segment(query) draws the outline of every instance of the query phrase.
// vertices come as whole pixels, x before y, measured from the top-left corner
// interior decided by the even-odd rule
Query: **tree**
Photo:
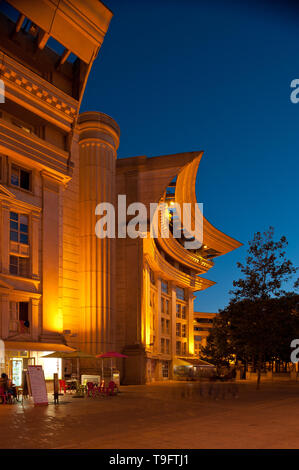
[[[290,343],[295,338],[299,338],[299,295],[292,293],[278,298],[270,298],[263,300],[252,300],[248,299],[237,301],[232,301],[224,310],[220,311],[215,321],[207,342],[207,346],[203,351],[207,359],[217,365],[227,364],[233,358],[246,364],[249,360],[255,364],[258,372],[257,381],[257,387],[259,389],[262,365],[267,361],[280,360],[290,362]]]
[[[259,232],[255,233],[252,241],[249,242],[248,254],[246,258],[246,265],[239,262],[237,264],[244,276],[238,280],[233,282],[235,289],[231,291],[234,300],[248,299],[253,300],[269,298],[273,296],[279,296],[285,293],[282,288],[283,283],[289,280],[292,275],[296,273],[297,269],[293,265],[291,261],[286,259],[285,249],[288,244],[285,236],[281,237],[279,241],[273,241],[274,231],[274,227],[269,227],[268,231],[263,233]]]
[[[293,303],[299,302],[295,298],[295,294],[287,294],[283,289],[283,285],[297,270],[286,256],[285,249],[288,243],[285,236],[274,242],[274,230],[271,226],[265,233],[257,232],[249,243],[248,253],[245,264],[237,263],[244,276],[232,283],[235,289],[230,292],[233,296],[227,308],[220,312],[219,317],[215,323],[208,341],[207,347],[204,352],[208,358],[219,362],[222,354],[222,361],[231,356],[237,357],[244,362],[251,361],[256,364],[257,372],[257,389],[260,385],[261,372],[264,361],[271,360],[276,356],[282,357],[284,347],[284,357],[290,345],[289,339],[292,334],[286,326],[287,319],[292,328],[296,329],[298,325],[289,318],[290,313],[287,308],[294,308]],[[284,330],[284,338],[280,337]],[[278,347],[283,343],[283,348]]]

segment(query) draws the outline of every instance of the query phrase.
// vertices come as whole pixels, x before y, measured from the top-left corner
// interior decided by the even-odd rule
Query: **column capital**
[[[78,119],[79,141],[79,145],[98,144],[105,144],[111,146],[116,153],[119,145],[120,131],[118,124],[109,116],[103,113],[99,112],[84,112],[79,115]]]

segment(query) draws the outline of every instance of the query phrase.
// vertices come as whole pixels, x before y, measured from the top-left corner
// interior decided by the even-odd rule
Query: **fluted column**
[[[100,216],[95,216],[95,207],[102,202],[109,202],[116,206],[115,173],[117,151],[120,132],[118,126],[113,119],[103,113],[93,112],[81,113],[78,120],[80,160],[80,263],[81,301],[81,343],[82,349],[91,353],[99,353],[114,349],[115,295],[115,240],[107,238],[100,239],[96,237],[95,230],[96,223]]]

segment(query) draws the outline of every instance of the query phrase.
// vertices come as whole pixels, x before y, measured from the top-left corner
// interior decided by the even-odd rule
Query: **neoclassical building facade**
[[[165,215],[172,225],[174,215],[172,205],[186,203],[196,204],[195,185],[197,170],[203,151],[149,158],[142,156],[127,159],[117,158],[120,135],[118,124],[107,115],[99,112],[79,113],[88,75],[106,34],[113,13],[98,0],[63,0],[59,2],[12,0],[1,3],[0,76],[5,89],[5,102],[0,104],[0,338],[5,342],[6,362],[2,367],[10,371],[40,361],[44,352],[78,349],[93,354],[114,350],[129,356],[118,364],[123,383],[141,383],[173,377],[173,367],[180,358],[194,358],[194,320],[193,303],[195,293],[215,284],[201,276],[213,266],[214,258],[237,248],[240,243],[219,231],[203,217],[203,243],[200,249],[186,249],[182,240],[174,237],[171,229],[169,238],[162,237],[163,217],[159,218],[159,230],[156,238],[150,238],[150,219],[143,237],[134,237],[98,238],[94,232],[97,221],[96,208],[100,202],[110,202],[119,213],[125,209],[118,204],[118,195],[126,195],[127,205],[139,201],[149,208],[150,203],[163,202],[168,208]],[[133,216],[126,215],[124,224],[128,224]]]

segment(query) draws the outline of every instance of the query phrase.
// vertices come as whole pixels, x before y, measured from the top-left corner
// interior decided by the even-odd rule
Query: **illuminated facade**
[[[0,336],[5,342],[8,361],[6,365],[11,370],[11,358],[15,358],[15,365],[17,369],[36,358],[39,351],[68,350],[66,339],[69,346],[77,345],[80,332],[79,227],[79,152],[76,131],[77,116],[90,69],[104,39],[112,14],[102,3],[95,0],[76,0],[53,2],[45,0],[34,1],[11,0],[0,4],[0,47],[1,53],[0,78],[5,88],[5,102],[0,104],[0,229],[1,250],[0,263]]]
[[[150,202],[165,202],[170,207],[173,202],[196,204],[195,185],[197,170],[203,151],[149,158],[144,156],[117,160],[120,131],[114,120],[105,114],[96,112],[78,114],[88,75],[107,31],[112,13],[98,0],[61,0],[57,5],[46,0],[34,1],[11,0],[2,4],[0,47],[2,54],[0,77],[5,86],[5,100],[0,109],[0,212],[1,216],[0,303],[1,309],[0,336],[5,342],[8,357],[24,357],[24,362],[37,357],[40,351],[59,351],[74,347],[93,354],[113,350],[125,353],[129,357],[119,365],[124,383],[139,383],[172,378],[176,361],[195,357],[194,342],[193,307],[194,293],[215,284],[200,276],[213,266],[213,259],[238,247],[240,243],[219,231],[203,218],[203,247],[198,250],[187,250],[180,239],[173,237],[141,238],[98,239],[95,234],[96,217],[95,208],[99,202],[109,202],[117,208],[117,195],[126,195],[128,204],[141,201],[148,209]],[[159,231],[164,222],[161,217]]]
[[[117,239],[116,314],[116,343],[128,357],[124,362],[124,381],[128,383],[140,383],[173,378],[173,370],[176,364],[195,358],[194,339],[194,316],[193,303],[196,292],[212,286],[214,282],[202,277],[213,265],[213,259],[238,247],[240,243],[217,230],[203,216],[203,243],[201,249],[186,249],[182,238],[175,238],[170,230],[169,238],[162,237],[162,226],[165,221],[162,216],[160,223],[160,230],[157,238]],[[117,160],[117,193],[127,195],[128,203],[138,200],[147,206],[152,202],[166,202],[170,214],[174,215],[171,209],[176,204],[190,203],[197,208],[195,189],[197,171],[203,152],[199,151],[151,158],[140,157]],[[193,212],[191,220],[196,216]]]
[[[202,348],[206,347],[207,343],[207,339],[213,326],[213,320],[217,314],[208,312],[194,312],[194,343],[195,355],[199,356]]]

